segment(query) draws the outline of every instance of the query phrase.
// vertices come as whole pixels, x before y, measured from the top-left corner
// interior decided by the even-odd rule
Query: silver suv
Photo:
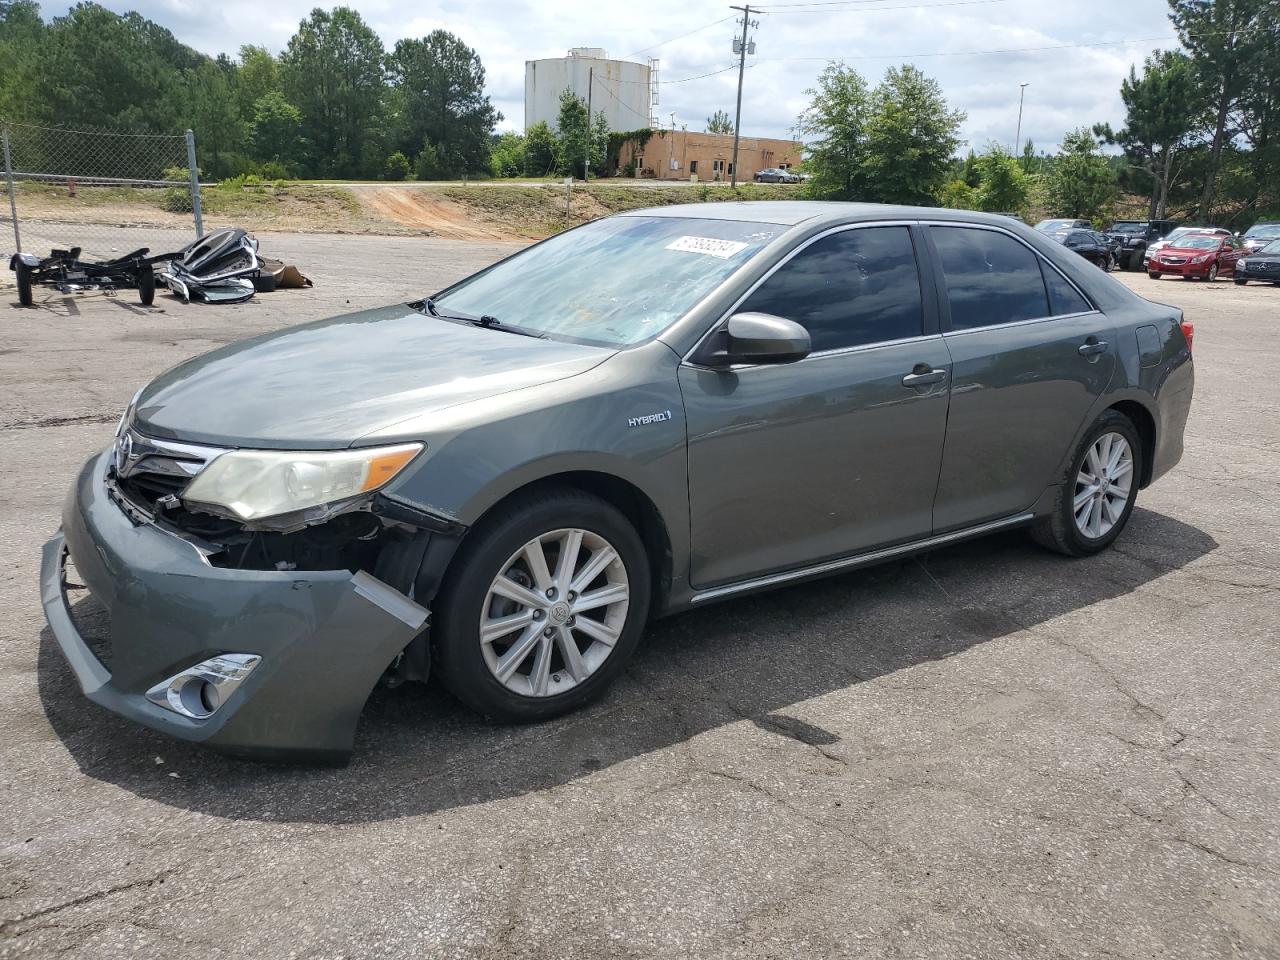
[[[424,679],[430,669],[468,706],[502,720],[545,720],[598,696],[621,674],[649,619],[1019,526],[1059,553],[1080,557],[1106,548],[1124,529],[1139,491],[1179,461],[1193,386],[1191,329],[1176,309],[1147,302],[1045,236],[1003,217],[945,210],[794,201],[675,206],[618,215],[551,237],[428,298],[274,332],[188,361],[143,388],[123,416],[115,443],[83,467],[43,562],[44,610],[87,696],[147,726],[238,753],[346,756],[363,703],[376,683]],[[112,618],[103,641],[82,637],[67,599],[67,581],[82,583]]]

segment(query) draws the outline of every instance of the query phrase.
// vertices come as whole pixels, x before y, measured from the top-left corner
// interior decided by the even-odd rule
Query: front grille
[[[224,451],[217,448],[148,438],[130,426],[117,437],[114,461],[115,478],[121,493],[136,505],[153,512],[164,507],[158,503],[165,497],[178,497],[195,476],[215,457]]]
[[[110,672],[113,665],[113,650],[111,638],[112,621],[110,612],[87,587],[81,582],[72,557],[68,553],[64,569],[64,583],[69,613],[79,636],[96,659]]]
[[[1180,265],[1186,263],[1186,258],[1172,257],[1164,257],[1161,262],[1171,265]]]

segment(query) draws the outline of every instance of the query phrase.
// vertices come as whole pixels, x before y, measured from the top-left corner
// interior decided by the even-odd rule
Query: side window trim
[[[827,237],[848,231],[881,227],[904,227],[908,229],[914,252],[922,299],[922,334],[916,337],[836,348],[812,353],[798,363],[841,354],[937,337],[941,332],[941,312],[943,308],[929,288],[929,265],[923,256],[917,232],[918,222],[913,220],[885,220],[840,224],[810,236],[786,253],[745,291],[713,322],[684,355],[681,362],[696,367],[702,367],[692,360],[706,341],[762,286],[784,266],[810,246]],[[733,365],[734,370],[753,368],[760,365]]]
[[[997,225],[958,221],[920,221],[917,225],[924,237],[936,283],[938,300],[937,310],[943,336],[955,336],[999,328],[1045,322],[1061,318],[1081,316],[1100,312],[1094,301],[1055,265],[1022,238]],[[952,326],[949,300],[947,296],[946,281],[940,257],[933,242],[932,231],[933,227],[968,228],[986,230],[1004,235],[1016,241],[1030,251],[1040,265],[1042,283],[1045,287],[1046,303],[1052,311],[1052,301],[1043,273],[1046,265],[1051,268],[1080,295],[1084,302],[1091,307],[1088,311],[1049,315],[1017,321],[956,330]]]

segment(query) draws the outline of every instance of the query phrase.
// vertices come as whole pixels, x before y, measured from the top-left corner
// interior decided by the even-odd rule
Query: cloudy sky
[[[842,60],[874,82],[891,65],[910,61],[940,82],[951,105],[968,113],[961,136],[977,147],[993,139],[1009,144],[1014,140],[1020,82],[1028,82],[1022,132],[1043,149],[1053,149],[1066,129],[1105,120],[1117,126],[1124,119],[1118,88],[1129,67],[1156,47],[1174,45],[1165,0],[813,0],[801,6],[799,0],[762,1],[756,56],[747,59],[742,128],[745,135],[788,136],[807,100],[805,93],[828,60]],[[426,0],[409,4],[384,0],[354,0],[354,5],[387,44],[444,27],[478,50],[486,69],[490,95],[504,115],[503,128],[522,129],[524,60],[562,56],[569,46],[603,46],[612,58],[661,59],[660,118],[698,130],[716,108],[733,112],[737,70],[677,83],[734,65],[731,45],[734,13],[725,2],[706,0],[559,0],[555,4],[525,0]],[[207,53],[233,52],[243,43],[259,43],[278,53],[314,4],[308,0],[276,0],[266,5],[248,0],[141,0],[135,3],[107,1],[105,5],[119,11],[135,9],[171,29],[181,41]],[[63,12],[47,2],[45,16]]]

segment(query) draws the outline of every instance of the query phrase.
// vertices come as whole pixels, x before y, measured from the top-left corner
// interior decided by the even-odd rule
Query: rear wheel
[[[625,666],[637,644],[649,611],[650,570],[642,541],[627,519],[609,503],[584,492],[566,488],[545,491],[515,500],[478,525],[463,543],[438,594],[434,627],[436,662],[442,681],[457,698],[480,713],[506,721],[539,721],[565,713],[599,697]]]
[[[153,269],[148,264],[139,275],[138,282],[139,298],[141,303],[145,306],[152,306],[155,296],[155,275]]]
[[[20,305],[29,307],[33,305],[33,289],[31,268],[19,260],[15,266],[16,279]]]
[[[1137,430],[1125,415],[1111,409],[1102,415],[1084,437],[1059,488],[1058,500],[1052,513],[1030,529],[1033,538],[1043,546],[1069,556],[1086,556],[1103,550],[1118,537],[1131,515],[1143,467],[1143,450]]]

